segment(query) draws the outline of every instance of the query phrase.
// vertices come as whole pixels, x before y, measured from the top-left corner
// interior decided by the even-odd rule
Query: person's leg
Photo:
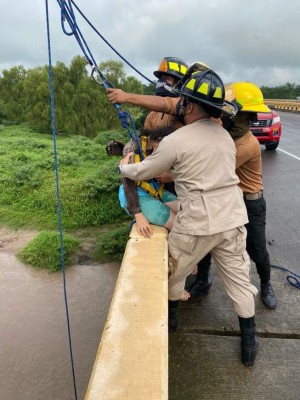
[[[270,271],[271,269],[269,257],[266,246],[266,237],[265,233],[266,217],[266,203],[263,197],[254,201],[245,200],[245,203],[247,210],[249,222],[246,226],[247,232],[247,250],[251,258],[254,262],[261,282],[261,293],[263,302],[268,309],[275,309],[277,304],[276,296],[270,281]]]
[[[231,299],[235,310],[238,316],[241,330],[241,345],[242,361],[244,365],[249,366],[253,365],[258,347],[258,343],[255,336],[255,308],[254,297],[257,293],[257,289],[250,283],[250,270],[251,266],[249,256],[246,251],[246,231],[245,227],[240,227],[223,233],[223,237],[215,248],[211,252],[218,268],[226,291]]]
[[[184,294],[184,289],[186,278],[192,271],[196,262],[206,254],[209,249],[217,243],[213,237],[207,236],[193,236],[176,233],[171,231],[169,235],[168,244],[169,242],[169,300],[173,302],[180,299]],[[173,317],[177,310],[173,311]]]
[[[211,256],[209,252],[204,258],[198,262],[197,267],[197,274],[195,282],[188,286],[186,290],[190,295],[191,298],[201,295],[203,295],[207,294],[211,285],[212,281],[209,271],[211,263]]]
[[[163,226],[169,225],[168,226],[172,227],[172,223],[175,215],[171,215],[171,211],[169,207],[165,204],[149,194],[139,195],[139,201],[142,213],[148,219],[149,223],[156,225]]]
[[[141,195],[139,201],[140,201],[140,205],[142,212],[151,224],[160,225],[158,226],[163,226],[170,231],[172,230],[174,219],[176,214],[164,203],[158,200],[150,195]],[[190,297],[189,293],[184,290],[179,299],[185,302]],[[168,198],[169,200],[176,198],[172,193]],[[177,202],[172,200],[169,204],[173,204]]]

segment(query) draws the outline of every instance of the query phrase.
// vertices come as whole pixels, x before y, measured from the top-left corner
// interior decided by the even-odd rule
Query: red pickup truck
[[[250,121],[250,128],[254,136],[256,136],[258,140],[261,144],[265,145],[266,150],[274,150],[278,147],[281,135],[281,124],[279,116],[275,110],[271,110],[271,113],[257,113],[257,120],[253,121]]]

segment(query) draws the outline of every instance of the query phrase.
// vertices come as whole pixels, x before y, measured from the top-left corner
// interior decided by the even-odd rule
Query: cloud
[[[177,56],[189,63],[200,60],[208,64],[226,81],[250,80],[260,85],[269,86],[283,84],[288,81],[300,84],[299,52],[298,48],[300,4],[298,0],[253,0],[247,3],[239,0],[213,0],[209,2],[202,0],[129,0],[125,2],[120,0],[76,0],[76,4],[102,35],[130,62],[145,75],[153,80],[153,73],[163,56]],[[12,2],[0,3],[1,26],[0,70],[21,64],[27,68],[48,64],[45,3],[34,0],[19,0],[17,4]],[[74,56],[82,53],[73,36],[67,36],[62,32],[60,18],[60,9],[57,1],[49,1],[52,62],[63,61],[68,65]],[[118,56],[100,39],[75,10],[78,24],[97,62],[113,59],[120,60]],[[126,67],[126,73],[137,76],[135,72]]]

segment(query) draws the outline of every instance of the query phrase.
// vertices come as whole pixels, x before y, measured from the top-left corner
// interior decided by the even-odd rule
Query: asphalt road
[[[264,194],[267,204],[267,222],[266,229],[268,245],[268,249],[272,263],[289,269],[300,275],[300,173],[300,114],[285,112],[279,112],[282,124],[282,134],[279,146],[276,151],[266,151],[264,146],[262,146],[263,177],[264,187]]]

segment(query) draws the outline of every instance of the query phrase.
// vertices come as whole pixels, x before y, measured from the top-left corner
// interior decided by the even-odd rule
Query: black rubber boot
[[[269,280],[268,282],[264,283],[262,281],[261,286],[261,294],[262,300],[265,306],[270,309],[275,309],[277,305],[277,299],[274,291],[270,282]]]
[[[190,294],[190,298],[193,298],[202,295],[202,296],[208,294],[208,292],[212,282],[211,276],[209,275],[204,276],[203,274],[203,276],[199,276],[196,281],[186,288],[186,291]]]
[[[212,282],[211,274],[210,276],[209,271],[211,263],[211,256],[209,252],[203,259],[198,262],[198,269],[197,274],[196,281],[186,288],[186,292],[190,293],[191,298],[202,295],[206,295],[208,292]]]
[[[177,309],[179,304],[179,300],[175,301],[168,300],[168,314],[169,312],[168,319],[168,329],[169,333],[175,333],[177,329],[178,321]]]
[[[239,317],[239,321],[241,332],[241,347],[242,363],[248,367],[253,365],[259,345],[258,341],[255,335],[255,318],[254,316],[250,318],[245,318]]]

